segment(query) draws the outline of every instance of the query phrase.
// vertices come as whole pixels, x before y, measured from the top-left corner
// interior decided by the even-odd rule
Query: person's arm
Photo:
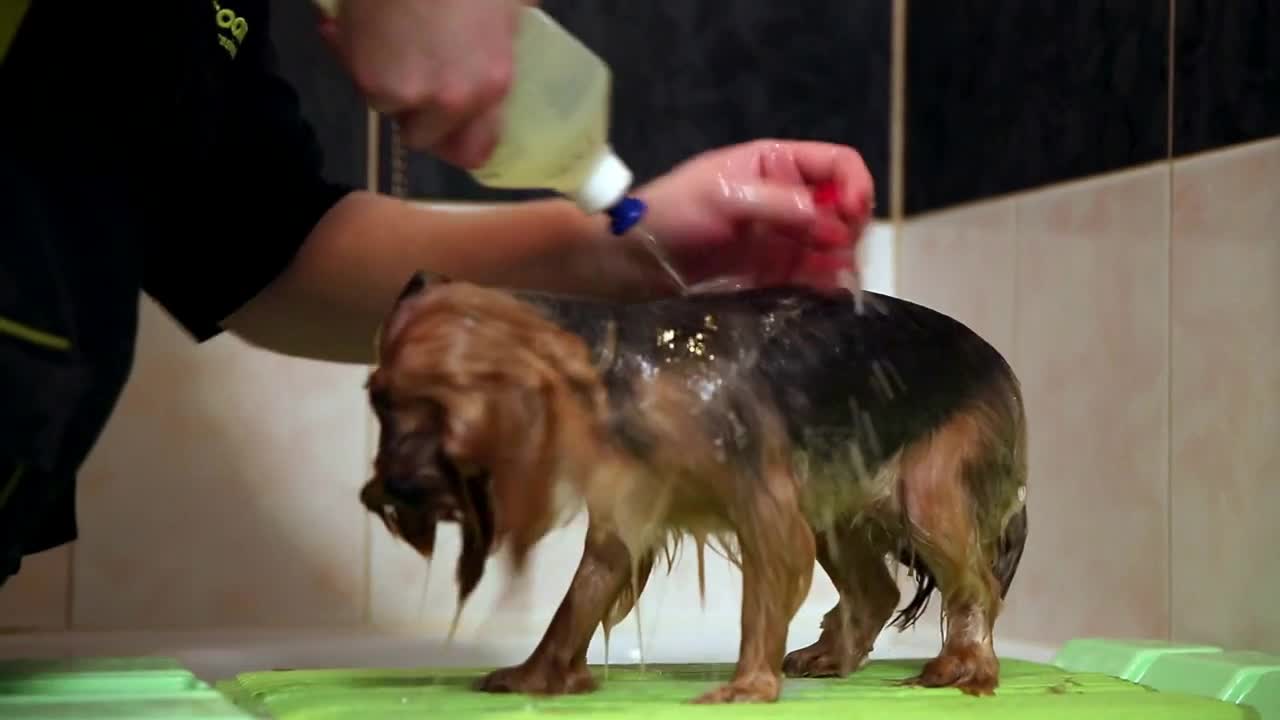
[[[297,94],[277,72],[267,28],[261,27],[256,41],[241,48],[210,150],[193,161],[184,159],[185,176],[157,189],[146,211],[150,229],[142,240],[144,289],[200,343],[228,331],[255,345],[283,353],[322,360],[369,362],[375,330],[398,292],[413,273],[420,270],[472,281],[518,288],[584,292],[619,298],[645,287],[647,268],[657,268],[638,245],[607,236],[605,218],[586,216],[568,202],[550,200],[480,209],[438,210],[328,182],[323,175],[323,157],[314,132],[302,114]],[[636,251],[617,252],[619,243]]]
[[[371,363],[375,330],[412,273],[422,270],[460,280],[510,288],[582,294],[614,299],[635,299],[666,291],[664,274],[639,243],[609,236],[603,218],[586,216],[567,201],[546,200],[462,210],[429,208],[364,191],[348,194],[321,219],[286,269],[268,287],[221,323],[223,327],[255,345],[288,354],[324,360]]]

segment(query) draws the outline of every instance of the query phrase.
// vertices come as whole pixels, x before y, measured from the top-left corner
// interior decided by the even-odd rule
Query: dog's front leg
[[[779,698],[782,681],[782,667],[789,623],[810,589],[816,552],[813,533],[801,512],[790,480],[779,479],[772,488],[760,488],[750,507],[735,523],[740,545],[743,576],[743,598],[739,657],[733,678],[729,683],[698,698],[696,703],[773,702]]]
[[[586,654],[592,636],[615,600],[631,579],[632,565],[629,551],[617,534],[592,522],[587,531],[583,555],[570,586],[541,641],[527,660],[519,665],[498,670],[481,679],[475,688],[488,692],[514,692],[542,695],[591,692],[597,686],[586,665]],[[647,571],[647,564],[642,563],[641,572]]]

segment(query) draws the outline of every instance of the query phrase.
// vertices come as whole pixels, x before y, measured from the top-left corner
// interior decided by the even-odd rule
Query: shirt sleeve
[[[190,116],[196,138],[209,138],[196,169],[184,169],[184,188],[166,188],[155,195],[166,199],[166,206],[152,209],[166,220],[145,241],[143,290],[165,308],[199,342],[221,334],[221,322],[263,290],[285,270],[321,218],[354,188],[326,180],[323,174],[323,155],[314,130],[302,115],[298,94],[278,72],[274,51],[265,27],[260,27],[260,43],[242,48],[218,91],[209,92],[206,101],[215,120]]]

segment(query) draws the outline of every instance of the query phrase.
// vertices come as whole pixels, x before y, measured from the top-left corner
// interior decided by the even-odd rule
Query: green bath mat
[[[707,717],[807,720],[881,718],[900,720],[1032,720],[1151,720],[1258,720],[1256,710],[1203,697],[1154,690],[1105,674],[1069,671],[1049,665],[1003,659],[1001,685],[995,697],[973,698],[952,689],[899,688],[894,683],[917,673],[926,660],[880,660],[846,679],[787,679],[779,703],[697,707],[686,702],[731,676],[731,666],[676,665],[618,666],[594,669],[602,687],[590,694],[539,699],[518,695],[492,695],[469,690],[470,682],[483,673],[476,670],[305,670],[247,673],[217,686],[249,712],[282,720],[360,720],[444,718],[463,720],[549,717],[610,718],[616,720],[685,720]]]
[[[0,661],[0,718],[11,720],[247,720],[252,717],[172,659],[143,657],[60,660],[37,660]]]
[[[1193,645],[1141,639],[1080,638],[1068,642],[1055,657],[1054,664],[1069,670],[1102,672],[1143,684],[1159,691],[1173,691],[1211,698],[1250,707],[1257,711],[1261,720],[1280,720],[1280,656],[1251,651],[1229,650],[1210,645]]]

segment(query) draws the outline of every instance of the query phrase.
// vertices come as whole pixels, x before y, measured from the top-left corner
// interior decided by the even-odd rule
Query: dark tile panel
[[[1177,0],[1175,17],[1174,118],[1174,154],[1183,155],[1280,134],[1280,5],[1274,0]]]
[[[316,28],[316,14],[309,2],[270,2],[271,35],[276,47],[282,75],[291,82],[298,93],[304,115],[314,127],[325,156],[325,172],[331,180],[363,187],[366,182],[366,104],[329,48],[325,45]]]
[[[1170,0],[939,0],[908,2],[906,90],[905,211],[911,214],[1157,160],[1168,155],[1168,73]]]
[[[601,2],[597,0],[542,0],[543,7],[609,62],[614,76],[611,140],[643,183],[700,151],[754,138],[772,136],[817,139],[846,143],[861,149],[877,181],[878,213],[888,210],[889,80],[892,0],[804,0],[796,3],[771,0],[681,0],[677,2]],[[513,199],[529,195],[483,189],[464,174],[422,156],[411,161],[412,193],[463,199]]]

